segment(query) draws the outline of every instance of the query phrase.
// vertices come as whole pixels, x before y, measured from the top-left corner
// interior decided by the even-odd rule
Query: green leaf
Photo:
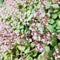
[[[57,14],[52,14],[52,18],[55,19],[57,18]]]
[[[51,18],[49,23],[52,24],[54,23],[54,20],[52,19]]]
[[[44,4],[46,8],[46,9],[50,8],[51,4],[51,2],[46,2],[45,0]]]
[[[11,52],[7,52],[5,56],[4,55],[4,60],[13,60],[13,56]]]
[[[22,52],[24,52],[25,48],[25,46],[18,46],[18,49]]]
[[[4,53],[0,53],[0,60],[2,60],[4,56]]]
[[[28,18],[27,20],[30,21],[28,20],[32,20],[30,19],[34,16],[33,15],[32,13]]]
[[[22,25],[21,24],[20,29],[24,29],[24,26]]]
[[[18,8],[21,9],[23,6],[19,3],[17,3]]]
[[[2,4],[4,1],[5,0],[0,0],[0,4]]]
[[[43,60],[42,56],[40,54],[38,57],[38,60]]]
[[[55,22],[52,26],[55,28],[56,28],[57,24]],[[54,28],[54,30],[55,30],[55,29]]]
[[[28,55],[26,59],[27,60],[33,60],[33,58],[32,57]]]
[[[56,9],[55,8],[54,13],[57,13],[58,11],[58,9]]]
[[[52,46],[56,46],[57,44],[57,38],[55,37],[53,37],[51,38],[52,42]]]
[[[25,47],[30,47],[30,43],[27,41],[25,41],[24,44]]]
[[[60,20],[57,20],[56,22],[58,27],[59,26],[60,28]]]
[[[34,48],[34,43],[32,42],[31,44],[31,48]]]
[[[36,57],[38,52],[36,51],[31,52],[33,53],[33,57]]]
[[[11,21],[12,16],[10,15],[6,17],[6,21]]]
[[[59,6],[58,4],[53,4],[52,7],[56,9],[60,7]]]
[[[60,32],[60,30],[57,30],[58,35]]]
[[[53,26],[48,24],[47,27],[47,28],[50,32],[54,32],[54,30]]]
[[[48,53],[50,50],[49,46],[45,46],[45,51]]]
[[[59,17],[60,19],[60,15],[59,13]]]
[[[31,10],[28,10],[27,13],[27,17],[29,17],[31,13]]]
[[[27,48],[24,52],[24,53],[28,53],[30,50],[30,48]]]
[[[54,60],[54,58],[52,57],[49,59]]]
[[[47,60],[47,59],[40,55],[39,55],[37,60]]]
[[[59,30],[60,28],[59,26],[56,26],[56,30]]]

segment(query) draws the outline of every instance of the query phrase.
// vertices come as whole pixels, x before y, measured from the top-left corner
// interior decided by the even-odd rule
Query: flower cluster
[[[3,56],[1,56],[1,60],[59,60],[60,58],[60,49],[59,51],[60,47],[60,4],[59,0],[3,0],[5,1],[1,0],[1,5],[3,6],[0,6],[0,54],[3,54]]]

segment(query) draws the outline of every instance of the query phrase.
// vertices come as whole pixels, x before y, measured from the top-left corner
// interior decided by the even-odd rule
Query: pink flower
[[[38,15],[42,14],[41,13],[38,9],[37,14]]]

